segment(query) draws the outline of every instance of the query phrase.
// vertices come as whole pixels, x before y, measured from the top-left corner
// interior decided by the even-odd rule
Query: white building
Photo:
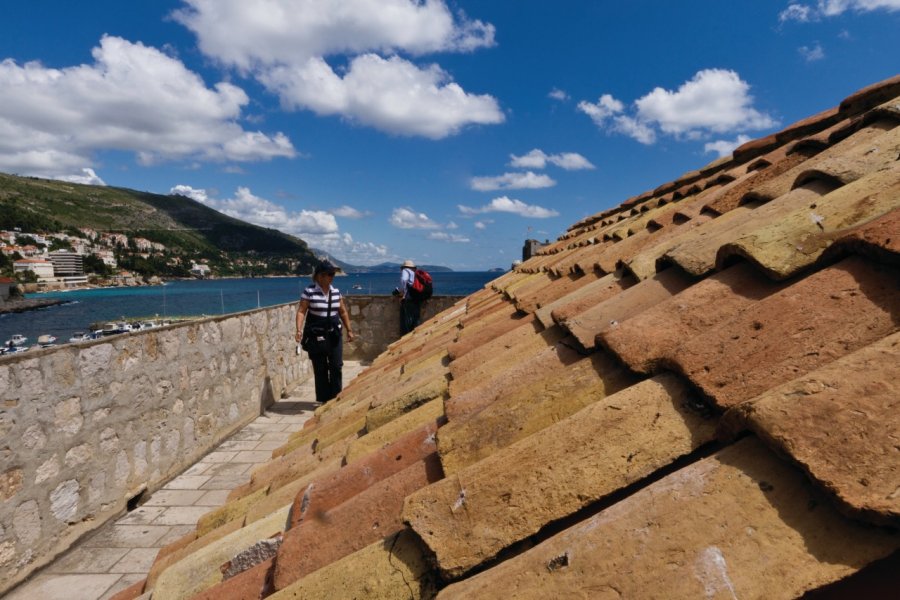
[[[33,272],[37,276],[39,280],[52,280],[54,277],[54,266],[51,261],[43,259],[34,259],[28,258],[14,261],[13,265],[15,273],[19,273],[29,271]]]

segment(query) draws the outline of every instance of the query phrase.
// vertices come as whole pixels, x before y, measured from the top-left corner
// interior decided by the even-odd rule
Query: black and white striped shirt
[[[318,317],[338,317],[341,299],[341,295],[339,290],[333,286],[330,286],[331,300],[331,309],[329,313],[328,308],[328,293],[321,288],[316,282],[306,287],[302,292],[301,299],[309,301],[309,314]]]

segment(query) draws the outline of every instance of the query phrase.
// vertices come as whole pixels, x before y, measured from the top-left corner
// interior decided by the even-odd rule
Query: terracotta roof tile
[[[589,349],[595,346],[596,336],[603,331],[612,327],[667,299],[693,284],[693,279],[674,269],[668,269],[625,290],[583,311],[571,312],[571,306],[554,311],[553,318],[575,336],[584,347]]]
[[[562,311],[566,314],[580,312],[598,303],[619,293],[635,283],[632,278],[615,273],[610,273],[573,291],[559,299],[542,306],[535,314],[544,327],[551,327],[556,324],[552,315],[556,311]]]
[[[583,408],[634,383],[635,379],[607,355],[598,352],[586,358],[563,344],[558,344],[553,355],[530,368],[524,378],[511,380],[500,373],[494,378],[501,386],[487,385],[447,401],[451,420],[438,432],[438,448],[445,474],[449,475],[488,456],[494,452],[530,435]],[[506,389],[499,394],[492,393],[503,385]],[[476,413],[479,418],[467,418]]]
[[[728,416],[731,428],[746,427],[793,459],[828,491],[834,495],[841,506],[852,516],[895,526],[900,524],[900,458],[896,445],[900,432],[900,423],[896,417],[900,410],[900,334],[894,334],[794,380],[769,390],[757,397],[734,408]]]
[[[630,319],[600,333],[598,337],[598,344],[612,352],[634,371],[644,373],[658,372],[662,367],[658,364],[661,358],[675,355],[680,344],[754,307],[759,300],[783,288],[784,284],[773,283],[748,263],[735,265],[711,276],[676,295],[659,303]]]
[[[665,358],[666,362],[686,375],[720,407],[727,408],[876,341],[897,330],[896,314],[900,314],[900,272],[890,267],[875,265],[858,258],[849,258],[836,265],[813,274],[757,302],[755,306],[727,321],[686,341]]]
[[[404,498],[416,490],[442,478],[440,465],[436,454],[432,454],[356,495],[339,505],[302,522],[299,526],[287,530],[277,555],[274,581],[275,589],[281,589],[307,574],[385,537],[400,531],[403,527],[399,517]]]
[[[547,524],[574,513],[590,503],[636,481],[715,438],[715,424],[690,410],[689,391],[672,376],[664,376],[634,386],[595,402],[551,426],[470,466],[410,496],[404,505],[403,517],[433,551],[443,575],[453,579],[496,555],[499,551],[537,532]]]
[[[647,597],[663,590],[665,598],[723,597],[793,597],[854,573],[861,565],[889,555],[897,548],[897,536],[845,520],[807,485],[796,471],[777,459],[752,437],[676,472],[518,556],[442,590],[440,600],[460,598],[559,598],[606,594],[612,597]]]
[[[804,206],[765,218],[753,219],[753,229],[719,248],[716,261],[720,268],[734,255],[751,260],[774,279],[784,279],[811,265],[835,239],[841,237],[845,231],[882,216],[900,207],[900,163],[891,168],[873,173],[825,195]]]
[[[864,88],[852,94],[843,100],[840,105],[840,111],[847,113],[855,113],[867,110],[882,103],[887,100],[900,96],[900,74],[893,77],[871,85]]]
[[[896,209],[880,217],[857,227],[844,231],[835,239],[833,243],[823,254],[822,260],[828,262],[850,254],[859,254],[873,256],[882,262],[894,264],[900,263],[900,235],[896,235],[900,228],[900,211]]]
[[[540,289],[532,290],[526,295],[520,295],[516,301],[516,307],[523,312],[533,313],[537,309],[573,292],[599,279],[600,274],[590,269],[586,274],[570,275],[550,278]]]
[[[795,187],[800,176],[805,173],[823,166],[827,167],[830,163],[830,159],[839,158],[846,155],[865,156],[874,151],[879,155],[890,147],[896,146],[896,140],[897,132],[891,132],[890,127],[895,128],[896,123],[880,122],[863,128],[847,138],[835,144],[826,150],[763,184],[756,186],[752,193],[753,198],[765,200],[771,200],[786,194]]]

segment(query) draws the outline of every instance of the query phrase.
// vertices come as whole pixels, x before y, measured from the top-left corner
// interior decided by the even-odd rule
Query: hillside
[[[253,225],[225,215],[187,197],[162,195],[122,188],[85,185],[28,177],[0,174],[0,229],[48,232],[63,232],[85,227],[98,231],[123,233],[163,244],[173,253],[206,258],[220,263],[220,268],[228,270],[225,264],[250,257],[266,259],[267,264],[288,259],[298,273],[309,272],[316,259],[304,240],[277,231]]]

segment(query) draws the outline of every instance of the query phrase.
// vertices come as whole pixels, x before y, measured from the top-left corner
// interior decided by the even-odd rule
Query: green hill
[[[234,264],[251,260],[280,265],[274,272],[283,273],[286,260],[290,263],[292,272],[307,273],[317,260],[304,241],[276,230],[256,226],[225,215],[187,197],[155,194],[122,188],[86,185],[28,177],[0,174],[0,229],[11,230],[15,228],[30,232],[74,232],[76,228],[87,227],[97,231],[116,232],[164,244],[174,254],[207,259],[218,264],[219,274],[232,274]],[[257,274],[273,273],[271,267]]]

